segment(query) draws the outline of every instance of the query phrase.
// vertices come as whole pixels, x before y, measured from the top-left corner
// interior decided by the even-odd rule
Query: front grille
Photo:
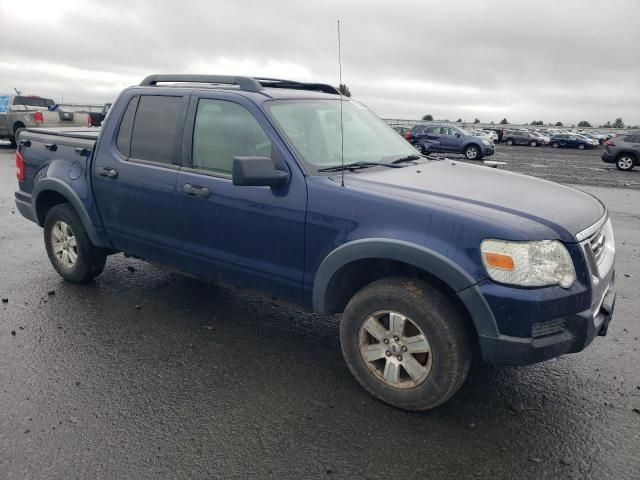
[[[564,328],[566,321],[562,319],[556,319],[544,322],[534,323],[532,329],[532,337],[540,337],[551,334],[556,333],[560,331]]]
[[[606,235],[604,229],[602,229],[590,238],[589,243],[593,254],[597,264],[599,264],[605,251],[606,239]]]

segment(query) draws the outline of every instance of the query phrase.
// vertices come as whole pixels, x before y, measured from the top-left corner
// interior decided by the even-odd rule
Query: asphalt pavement
[[[498,368],[476,364],[461,391],[444,406],[426,413],[408,413],[376,401],[355,383],[342,359],[338,338],[338,317],[323,317],[277,306],[237,290],[207,285],[119,255],[109,258],[104,274],[88,286],[64,283],[50,265],[44,249],[41,229],[22,218],[14,208],[15,171],[12,149],[0,146],[0,297],[8,300],[0,305],[0,479],[196,478],[271,479],[344,478],[414,478],[639,479],[640,467],[640,169],[623,174],[599,162],[598,153],[500,146],[493,160],[505,162],[498,167],[581,185],[604,200],[612,214],[617,242],[617,308],[608,336],[597,340],[585,351],[533,366]]]

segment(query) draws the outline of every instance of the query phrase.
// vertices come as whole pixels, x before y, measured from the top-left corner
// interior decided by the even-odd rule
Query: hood
[[[575,235],[598,221],[607,212],[602,203],[594,197],[582,191],[545,180],[486,167],[447,160],[429,162],[396,169],[383,168],[351,174],[346,177],[347,186],[369,190],[376,190],[383,194],[447,206],[489,218],[503,225],[508,216],[518,217],[518,221],[512,223],[521,229],[525,220],[552,229],[562,240],[576,242]]]

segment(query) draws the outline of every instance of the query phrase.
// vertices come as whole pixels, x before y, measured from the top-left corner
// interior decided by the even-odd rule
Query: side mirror
[[[459,137],[460,139],[461,135],[460,133],[456,133],[455,135],[458,139]]]
[[[232,180],[234,185],[243,186],[258,186],[281,187],[285,185],[289,179],[289,172],[276,169],[274,162],[271,158],[265,157],[235,157],[233,161],[232,174]]]

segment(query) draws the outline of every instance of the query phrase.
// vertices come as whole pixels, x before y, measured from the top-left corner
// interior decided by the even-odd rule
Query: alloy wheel
[[[423,383],[428,377],[431,371],[432,363],[432,354],[430,345],[424,333],[416,323],[406,316],[398,312],[390,310],[380,310],[369,315],[364,321],[360,329],[359,338],[359,346],[361,357],[373,375],[387,386],[400,389],[414,388]]]
[[[51,235],[52,249],[55,257],[60,264],[62,266],[67,269],[72,269],[78,261],[78,251],[76,237],[68,224],[63,221],[56,221],[51,231]]]

